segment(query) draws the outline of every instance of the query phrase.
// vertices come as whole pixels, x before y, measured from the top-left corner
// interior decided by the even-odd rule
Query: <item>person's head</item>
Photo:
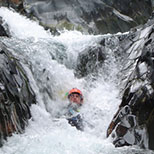
[[[75,88],[74,88],[70,90],[68,94],[68,98],[70,102],[75,103],[81,105],[83,102],[83,97],[82,93],[79,89]]]

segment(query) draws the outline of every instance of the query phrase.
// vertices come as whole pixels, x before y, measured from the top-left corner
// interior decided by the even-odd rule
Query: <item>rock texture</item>
[[[17,133],[21,133],[25,130],[24,129],[28,122],[28,120],[31,116],[30,109],[31,104],[35,103],[35,95],[32,90],[29,83],[28,79],[24,70],[17,59],[16,59],[11,55],[9,51],[6,50],[4,45],[0,44],[0,144],[2,147],[3,141],[3,139],[7,139],[7,136],[13,135],[11,134],[15,132]]]
[[[88,2],[80,0],[64,0],[66,1],[61,0],[55,1],[57,0],[7,0],[3,1],[0,1],[0,4],[8,7],[12,7],[18,11],[25,14],[29,17],[34,18],[39,20],[41,25],[48,29],[49,28],[52,32],[56,32],[57,30],[61,30],[65,28],[69,30],[78,29],[76,30],[82,31],[86,33],[102,34],[109,33],[113,33],[129,31],[133,27],[142,24],[146,23],[152,13],[152,9],[153,3],[151,0],[142,0],[144,1],[136,0],[122,0],[124,1],[116,0],[89,0]]]
[[[12,8],[21,13],[25,14],[25,9],[24,11],[23,2],[25,1],[21,0],[0,0],[0,6],[4,6],[10,8]]]
[[[0,16],[0,36],[5,36],[9,37],[9,35],[7,31],[5,29],[3,25],[3,22]]]
[[[154,149],[154,132],[153,134],[154,126],[154,57],[154,21],[150,20],[145,26],[132,29],[129,34],[121,35],[109,36],[105,39],[96,47],[91,47],[80,54],[78,58],[78,63],[76,67],[76,75],[79,77],[84,77],[102,67],[106,58],[106,54],[109,50],[113,51],[115,58],[121,62],[119,63],[123,68],[119,74],[120,78],[121,86],[123,89],[122,94],[122,101],[118,110],[112,120],[107,131],[107,136],[111,136],[116,147],[127,145],[138,145],[143,148],[147,148]],[[73,0],[26,0],[21,2],[22,6],[26,9],[27,16],[36,17],[44,27],[60,29],[64,28],[71,29],[77,29],[85,32],[98,34],[103,33],[112,33],[128,31],[131,28],[137,25],[145,23],[148,19],[152,12],[152,4],[150,0],[133,0],[122,0],[124,1],[116,0],[109,1],[97,0],[98,1],[90,0],[87,2],[80,0],[73,1]],[[10,135],[14,132],[23,132],[25,126],[31,116],[29,108],[32,103],[35,103],[35,96],[30,86],[25,72],[17,59],[15,59],[6,49],[1,43],[0,48],[0,139],[2,146],[2,139]],[[15,7],[18,11],[20,1],[0,1],[1,3],[8,4],[8,7]],[[7,36],[2,25],[0,35]],[[64,60],[59,56],[60,62]]]
[[[75,0],[64,0],[66,1],[60,0],[58,1],[54,0],[48,1],[50,0],[32,0],[34,1],[29,0],[25,0],[25,4],[24,6],[28,13],[38,18],[42,25],[46,27],[52,28],[63,29],[64,27],[67,29],[75,29],[80,30],[85,32],[98,34],[101,33],[114,33],[127,31],[131,28],[144,23],[147,21],[152,12],[152,7],[151,0],[146,1],[146,0],[141,1],[137,0],[134,1],[130,0],[119,1],[114,0],[110,1],[102,0],[91,0],[87,2],[80,0],[73,1]]]
[[[116,146],[133,145],[138,145],[143,148],[147,148],[154,149],[154,140],[153,142],[154,135],[153,131],[154,125],[154,84],[153,86],[154,78],[154,63],[153,59],[154,55],[154,26],[154,21],[152,21],[143,28],[134,33],[134,37],[130,40],[126,40],[128,45],[123,48],[126,53],[129,57],[124,59],[123,64],[124,67],[122,71],[123,77],[123,81],[125,84],[125,88],[122,90],[124,91],[121,103],[118,110],[109,126],[107,132],[107,136],[111,136],[113,138],[113,142]],[[122,42],[125,42],[125,38],[124,40]]]
[[[94,46],[95,47],[90,47],[85,50],[79,54],[77,61],[77,63],[75,71],[75,75],[79,78],[87,76],[88,74],[95,73],[100,69],[98,68],[101,68],[103,64],[105,59],[106,59],[105,56],[105,47],[101,45],[101,43],[100,41],[100,45]]]

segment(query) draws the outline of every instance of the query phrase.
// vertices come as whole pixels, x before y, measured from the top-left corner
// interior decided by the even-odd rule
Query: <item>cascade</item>
[[[0,150],[0,153],[7,154],[28,154],[52,154],[70,153],[77,154],[82,153],[87,154],[91,154],[95,153],[100,154],[109,154],[130,153],[134,154],[151,153],[151,150],[143,150],[135,146],[129,147],[115,148],[110,139],[111,138],[106,139],[106,130],[112,118],[113,114],[117,110],[121,100],[119,95],[120,89],[118,85],[119,80],[117,74],[121,67],[120,63],[114,54],[113,50],[118,44],[117,36],[125,34],[119,34],[112,37],[112,40],[110,34],[106,35],[85,35],[77,31],[64,31],[58,36],[52,36],[40,26],[36,23],[16,13],[5,8],[0,8],[0,14],[3,18],[4,22],[8,25],[11,34],[11,38],[6,38],[2,37],[0,41],[7,46],[7,49],[19,60],[26,72],[36,96],[37,104],[31,106],[31,110],[32,118],[29,120],[29,124],[25,130],[25,133],[21,134],[13,134]],[[65,118],[62,117],[57,120],[57,116],[62,112],[64,106],[65,106],[69,103],[65,97],[65,93],[73,87],[78,87],[83,91],[84,97],[84,104],[81,112],[84,116],[85,119],[92,127],[85,125],[85,131],[81,132],[70,126]],[[96,49],[99,47],[103,49],[105,57],[104,63],[101,66],[94,64],[98,66],[97,70],[84,77],[79,78],[75,76],[77,61],[78,63],[78,56],[84,52],[89,48],[92,49]],[[101,46],[103,39],[104,41],[104,47]]]

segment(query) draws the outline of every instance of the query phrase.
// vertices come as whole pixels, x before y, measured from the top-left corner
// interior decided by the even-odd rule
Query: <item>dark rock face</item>
[[[149,17],[151,16],[153,3],[149,0],[142,0],[144,1],[136,0],[122,0],[124,1],[116,0],[90,0],[87,2],[80,0],[57,0],[59,1],[53,0],[6,0],[4,1],[0,1],[1,5],[9,7],[12,7],[19,12],[27,15],[27,16],[32,18],[35,17],[39,20],[41,25],[43,25],[46,29],[50,29],[54,34],[58,34],[57,30],[65,28],[69,30],[78,29],[76,30],[82,31],[88,33],[100,34],[113,33],[129,31],[133,27],[142,24],[146,23]]]
[[[154,78],[154,48],[154,22],[151,20],[151,25],[147,25],[141,30],[135,33],[135,37],[131,41],[133,42],[131,43],[128,42],[127,50],[126,48],[128,55],[128,59],[125,59],[124,65],[125,69],[123,70],[123,74],[127,75],[126,84],[125,89],[124,87],[124,92],[121,103],[118,110],[109,126],[107,132],[107,136],[111,135],[113,139],[113,143],[117,146],[132,145],[138,145],[143,148],[147,148],[154,149],[154,140],[153,142],[154,135],[153,131],[154,125],[154,84],[153,86]]]
[[[0,144],[2,147],[3,141],[3,139],[6,139],[8,135],[9,136],[14,132],[19,133],[23,133],[24,129],[28,122],[28,120],[31,116],[30,109],[30,105],[34,103],[35,103],[35,96],[29,84],[29,82],[24,71],[24,70],[18,61],[18,60],[13,57],[5,48],[1,46],[0,55]]]
[[[154,9],[154,0],[151,0],[152,6]]]
[[[2,22],[3,24],[1,17],[0,19],[0,36],[7,36],[8,38],[8,35],[6,31],[2,25]]]
[[[7,36],[8,38],[8,36],[3,26],[1,24],[0,27],[0,36]]]
[[[111,6],[117,10],[121,13],[130,17],[138,24],[142,24],[146,23],[146,22],[149,17],[150,14],[151,16],[152,10],[152,4],[151,0],[148,1],[144,0],[143,1],[137,0],[123,0],[125,1],[117,0],[113,0],[111,1],[106,1],[106,3],[110,6]],[[140,14],[141,16],[138,15]]]
[[[87,75],[92,73],[96,73],[96,72],[100,67],[101,69],[102,64],[104,63],[105,57],[105,51],[104,47],[100,45],[101,46],[94,47],[90,47],[90,49],[84,50],[86,51],[80,53],[77,60],[76,71],[75,75],[78,77],[78,78],[87,76]]]
[[[25,14],[25,11],[23,5],[23,0],[0,0],[0,6],[4,6],[10,8],[12,8],[21,13]]]
[[[39,19],[40,23],[46,27],[53,29],[58,28],[56,29],[61,29],[65,27],[67,29],[75,29],[90,33],[100,34],[101,33],[113,33],[129,31],[131,28],[144,23],[147,21],[152,12],[152,7],[151,0],[142,0],[144,1],[136,0],[135,1],[129,0],[118,1],[114,0],[110,1],[102,0],[91,0],[87,2],[80,0],[57,0],[59,1],[53,0],[25,0],[24,7],[29,15],[35,16]]]
[[[0,0],[0,4],[3,6],[10,7],[14,7],[14,8],[18,7],[22,2],[23,4],[23,0]]]

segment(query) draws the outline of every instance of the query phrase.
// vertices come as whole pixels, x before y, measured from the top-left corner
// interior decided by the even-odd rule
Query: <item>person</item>
[[[79,114],[80,110],[80,109],[83,104],[83,96],[82,92],[78,89],[76,88],[74,88],[70,90],[68,94],[69,106],[68,104],[67,110],[68,110],[67,114],[69,118],[67,118],[69,124],[71,124],[71,126],[75,126],[78,130],[82,130],[83,132],[83,122],[80,112]]]

